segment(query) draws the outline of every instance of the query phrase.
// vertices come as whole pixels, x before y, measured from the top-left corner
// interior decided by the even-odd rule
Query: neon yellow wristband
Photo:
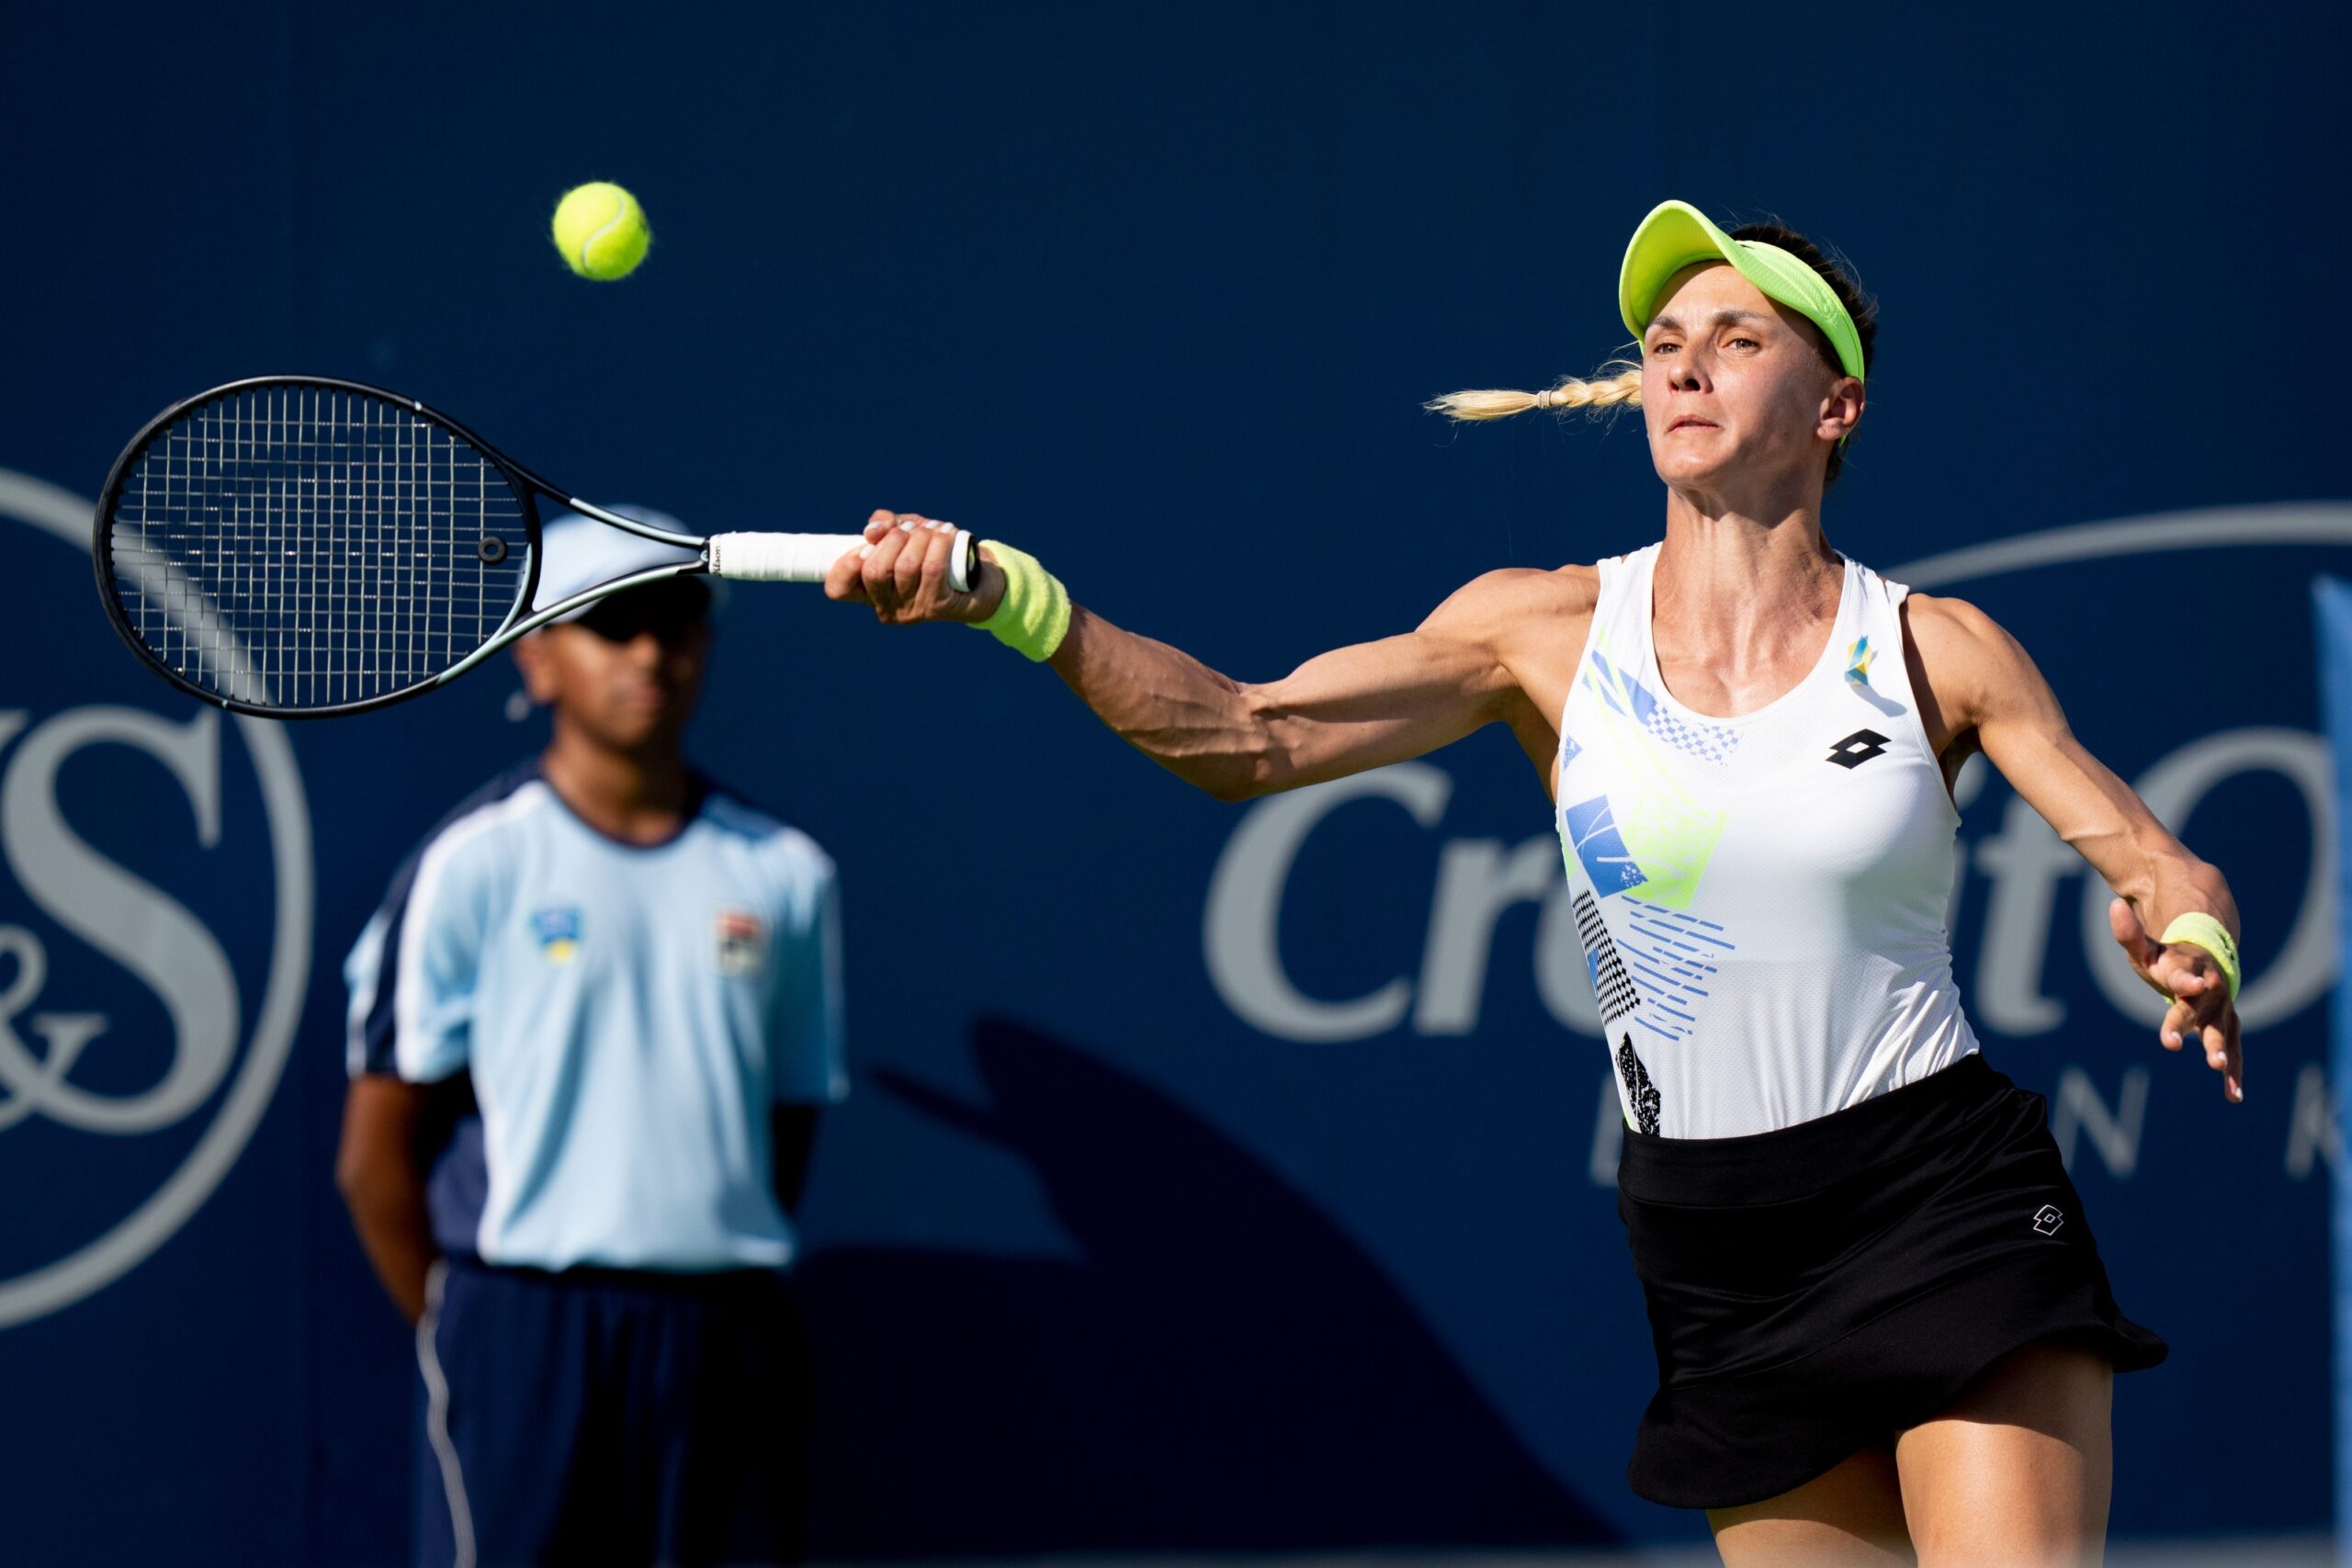
[[[998,608],[986,619],[973,624],[1034,661],[1043,661],[1054,653],[1068,633],[1072,610],[1065,586],[1030,555],[993,539],[985,542],[990,558],[1006,577],[1006,588]]]
[[[2210,953],[2224,976],[2231,998],[2234,1001],[2240,987],[2241,968],[2237,944],[2228,931],[2212,914],[2193,910],[2177,917],[2166,928],[2160,939],[2165,944],[2180,943],[2198,946]]]

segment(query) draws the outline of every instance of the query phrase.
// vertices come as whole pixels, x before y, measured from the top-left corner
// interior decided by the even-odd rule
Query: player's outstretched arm
[[[1428,753],[1526,705],[1505,645],[1512,628],[1532,614],[1575,613],[1576,586],[1552,572],[1510,570],[1489,573],[1455,592],[1413,632],[1322,654],[1277,682],[1252,683],[1233,680],[1176,648],[1125,630],[1078,606],[1049,661],[1068,684],[1115,732],[1168,770],[1220,799],[1236,800],[1331,779]],[[844,557],[826,583],[830,598],[869,604],[888,625],[938,620],[978,622],[993,615],[1005,590],[1005,576],[984,546],[980,576],[969,593],[956,594],[946,585],[946,559],[955,531],[910,514],[877,512],[868,526],[869,554]]]
[[[1321,654],[1279,680],[1261,683],[1236,681],[1168,644],[1120,628],[1100,615],[1074,606],[1069,633],[1049,662],[1070,688],[1117,734],[1160,765],[1220,799],[1238,800],[1317,783],[1427,754],[1499,717],[1519,688],[1495,650],[1487,625],[1498,586],[1482,578],[1458,592],[1414,631]]]
[[[1973,728],[1981,750],[2015,789],[2117,892],[2109,911],[2112,932],[2141,978],[2172,1002],[2159,1029],[2160,1042],[2173,1051],[2197,1039],[2233,1101],[2243,1098],[2243,1055],[2234,994],[2239,912],[2222,874],[2183,845],[2131,788],[2076,739],[2047,680],[2016,639],[1981,609],[1958,599],[1912,595],[1906,617],[1933,694],[1955,736]],[[2164,939],[2179,925],[2194,926],[2199,916],[2210,921],[2200,941]],[[2227,965],[2211,950],[2227,948]]]

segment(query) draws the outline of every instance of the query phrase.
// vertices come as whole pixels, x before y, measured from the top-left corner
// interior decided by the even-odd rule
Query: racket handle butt
[[[949,568],[949,585],[959,593],[969,592],[978,576],[978,562],[977,555],[978,541],[968,530],[958,529],[953,544]]]

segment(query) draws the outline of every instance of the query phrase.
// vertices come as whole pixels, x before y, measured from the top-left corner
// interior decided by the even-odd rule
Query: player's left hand
[[[2166,1049],[2178,1052],[2193,1032],[2203,1045],[2208,1066],[2224,1075],[2225,1094],[2233,1102],[2243,1100],[2243,1060],[2240,1022],[2226,980],[2215,960],[2202,948],[2188,943],[2165,944],[2151,938],[2129,902],[2116,897],[2109,906],[2110,930],[2138,975],[2171,1002],[2159,1027],[2159,1039]]]
[[[844,554],[831,569],[824,586],[829,599],[869,604],[885,625],[905,625],[929,621],[975,622],[987,619],[996,609],[1005,591],[1005,577],[983,551],[975,548],[975,580],[969,592],[957,593],[949,584],[949,567],[957,530],[955,524],[878,508],[864,528],[865,547]]]

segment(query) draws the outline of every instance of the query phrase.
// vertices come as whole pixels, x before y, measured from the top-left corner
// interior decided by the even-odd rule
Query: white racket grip
[[[820,582],[842,555],[861,549],[865,542],[862,536],[752,532],[715,534],[705,542],[705,556],[710,573],[724,578],[750,581]],[[973,540],[968,531],[958,530],[950,560],[950,586],[957,592],[969,592],[973,573]]]

